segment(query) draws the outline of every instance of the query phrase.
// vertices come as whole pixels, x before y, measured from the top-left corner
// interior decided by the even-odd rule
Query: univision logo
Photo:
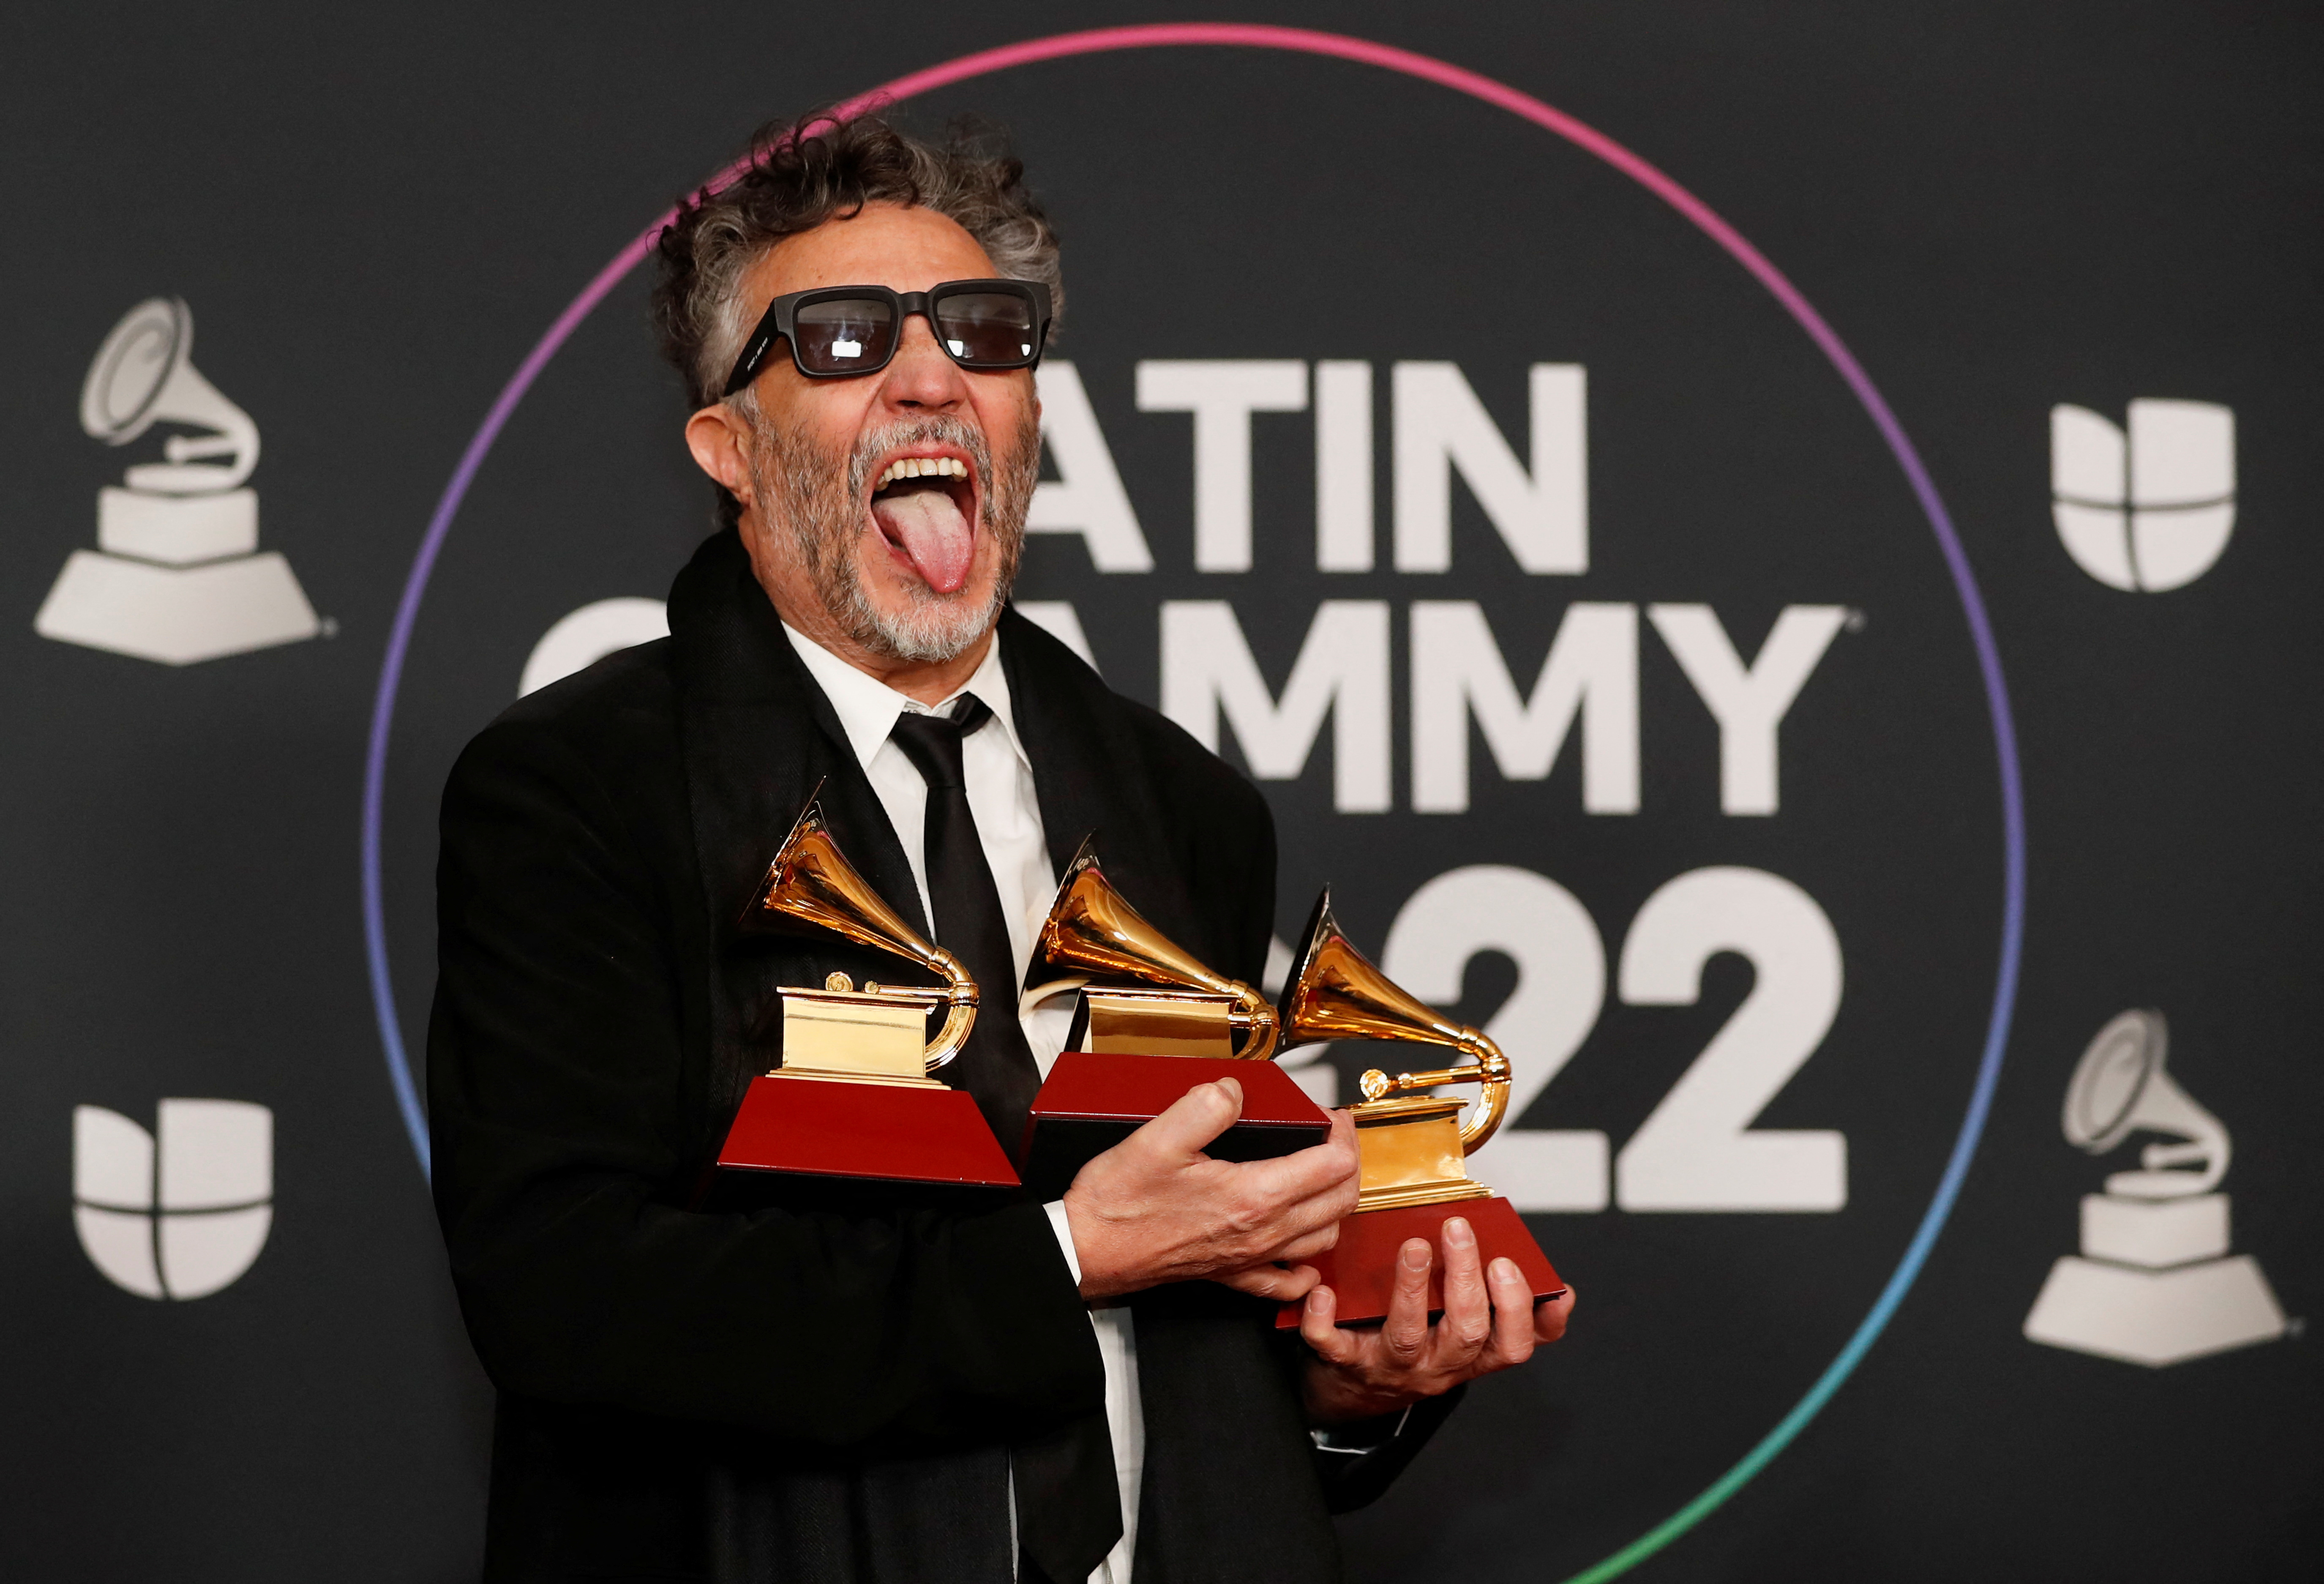
[[[81,1105],[74,1109],[74,1221],[81,1246],[95,1266],[117,1286],[145,1298],[183,1300],[204,1297],[229,1286],[254,1263],[271,1231],[272,1115],[267,1107],[235,1100],[168,1098],[159,1101],[156,1133],[107,1108]]]
[[[2061,403],[2052,410],[2052,515],[2056,530],[2073,560],[2092,578],[2118,590],[2156,592],[2183,587],[2210,569],[2227,545],[2236,520],[2236,465],[2234,415],[2225,405],[2194,401],[2138,399],[2128,403],[2127,431],[2089,409]]]

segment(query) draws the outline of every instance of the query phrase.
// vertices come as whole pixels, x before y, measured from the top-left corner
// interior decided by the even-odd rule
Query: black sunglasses
[[[899,293],[881,285],[849,285],[820,288],[774,298],[752,334],[722,393],[722,399],[745,388],[756,377],[777,338],[788,340],[797,369],[809,378],[842,377],[877,372],[893,359],[907,317],[917,313],[928,319],[939,343],[960,366],[979,371],[1026,368],[1038,365],[1050,319],[1050,293],[1041,283],[992,279],[945,282],[924,292]]]

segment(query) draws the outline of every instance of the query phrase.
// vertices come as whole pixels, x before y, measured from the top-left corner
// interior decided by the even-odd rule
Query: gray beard
[[[863,434],[847,457],[819,448],[805,432],[760,421],[750,460],[754,492],[774,532],[788,533],[825,612],[844,635],[873,654],[890,660],[944,663],[973,647],[996,622],[1009,595],[1021,558],[1027,515],[1038,477],[1038,421],[1028,412],[1006,468],[995,468],[981,429],[954,416],[908,421]],[[913,589],[911,608],[890,614],[876,607],[862,584],[857,560],[870,469],[878,458],[897,448],[919,442],[954,445],[969,454],[983,492],[979,533],[991,535],[1001,554],[990,598],[976,601],[966,592],[943,596],[921,584]]]

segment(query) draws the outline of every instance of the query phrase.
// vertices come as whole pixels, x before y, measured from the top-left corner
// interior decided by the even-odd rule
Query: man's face
[[[1031,371],[969,372],[944,352],[924,316],[908,318],[894,360],[875,375],[815,380],[801,375],[780,346],[752,384],[760,416],[742,444],[749,483],[741,526],[761,580],[796,625],[811,614],[794,608],[808,597],[839,632],[876,655],[899,661],[946,661],[968,650],[989,630],[1013,579],[1038,463],[1038,408]],[[744,300],[752,312],[777,295],[829,285],[878,283],[903,292],[999,273],[981,246],[956,222],[926,208],[875,204],[782,242],[746,276]]]

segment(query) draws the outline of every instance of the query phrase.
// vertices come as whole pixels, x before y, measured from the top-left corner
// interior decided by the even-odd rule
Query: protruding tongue
[[[872,501],[872,511],[884,532],[903,549],[924,580],[938,594],[951,594],[964,585],[970,570],[973,547],[973,531],[947,488],[925,486],[895,490]]]

